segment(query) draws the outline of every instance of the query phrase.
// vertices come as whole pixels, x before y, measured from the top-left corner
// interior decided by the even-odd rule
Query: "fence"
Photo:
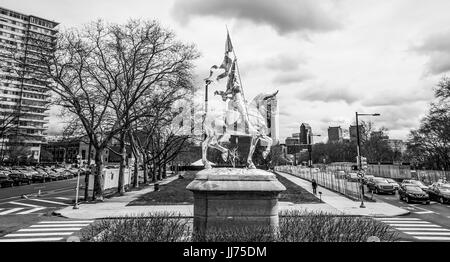
[[[429,170],[413,170],[412,173],[412,178],[415,179],[422,181],[424,184],[428,185],[433,183],[436,182],[444,180],[445,181],[450,181],[450,171]]]
[[[347,176],[345,171],[343,172],[336,167],[326,168],[308,168],[300,166],[276,166],[275,171],[285,172],[290,174],[304,179],[310,181],[314,178],[318,184],[323,187],[334,191],[342,194],[351,198],[355,200],[359,200],[361,191],[360,184],[359,182],[353,182],[346,179]]]
[[[412,177],[410,166],[396,165],[383,165],[369,164],[367,166],[366,175],[372,175],[378,177],[391,178],[395,180],[400,181],[404,179],[411,179]],[[320,168],[335,171],[343,171],[347,173],[352,172],[351,167],[357,163],[344,162],[339,163],[334,163],[327,165],[322,164],[314,165]],[[352,171],[355,172],[357,171]]]

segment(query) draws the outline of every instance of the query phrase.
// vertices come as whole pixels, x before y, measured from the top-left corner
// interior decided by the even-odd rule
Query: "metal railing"
[[[342,194],[352,199],[356,200],[360,200],[360,182],[347,179],[350,170],[346,171],[333,168],[330,169],[326,168],[311,168],[299,166],[277,166],[274,171],[279,171],[287,173],[301,178],[310,181],[313,179],[315,179],[318,185],[331,190]]]

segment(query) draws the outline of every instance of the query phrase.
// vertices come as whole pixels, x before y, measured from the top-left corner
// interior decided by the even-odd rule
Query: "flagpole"
[[[242,93],[244,99],[244,103],[247,116],[248,119],[249,117],[247,105],[247,101],[245,97],[244,91],[241,79],[240,72],[237,60],[237,55],[236,55],[234,46],[233,46],[232,50],[235,58],[236,68],[238,73],[239,81],[241,87]],[[227,31],[228,37],[229,35],[229,31],[227,25],[226,26]],[[231,39],[230,37],[230,41],[231,43]]]

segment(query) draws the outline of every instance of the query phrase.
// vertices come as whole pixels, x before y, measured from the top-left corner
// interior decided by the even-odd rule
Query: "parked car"
[[[425,191],[429,188],[420,181],[416,180],[412,180],[408,179],[409,180],[404,180],[402,181],[402,185],[405,184],[414,184],[418,186],[423,190]]]
[[[57,180],[68,179],[70,175],[71,174],[66,174],[68,173],[65,168],[58,167],[56,168],[51,169],[56,172],[57,176],[56,178]]]
[[[425,204],[430,204],[430,199],[429,194],[428,194],[424,191],[417,185],[413,184],[402,184],[404,185],[400,186],[398,191],[399,195],[399,199],[402,200],[406,201],[407,203],[416,202],[421,202]]]
[[[374,178],[376,177],[372,175],[365,175],[363,179],[363,184],[364,184],[368,185],[366,184]]]
[[[450,184],[435,182],[437,183],[432,184],[428,189],[427,192],[432,200],[436,200],[443,204],[447,202],[447,203],[450,202]]]
[[[10,187],[14,186],[14,181],[10,178],[6,172],[0,172],[0,186],[3,187]]]
[[[27,184],[30,185],[33,179],[23,173],[19,172],[14,172],[14,171],[9,174],[9,178],[11,178],[14,182],[14,184],[19,186],[23,184]]]
[[[348,181],[351,182],[359,182],[360,178],[357,174],[358,173],[348,173],[347,178]]]
[[[49,177],[51,181],[61,180],[62,179],[58,173],[57,171],[52,168],[46,168],[45,170],[48,174]]]
[[[31,179],[32,177],[36,172],[33,170],[21,167],[16,167],[12,168],[11,172],[19,172],[25,175]]]
[[[389,183],[393,185],[395,190],[398,190],[400,186],[395,180],[390,178],[386,178],[386,179]]]
[[[395,189],[393,185],[388,182],[386,178],[379,177],[375,177],[368,181],[367,186],[370,192],[374,191],[377,194],[384,193],[388,193],[395,194]]]
[[[50,181],[51,179],[47,171],[43,168],[38,167],[34,169],[37,171],[37,174],[36,174],[32,176],[32,181],[35,182],[39,182],[44,183],[46,181]]]

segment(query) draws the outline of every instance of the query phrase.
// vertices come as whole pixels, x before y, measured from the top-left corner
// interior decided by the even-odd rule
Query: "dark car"
[[[401,184],[403,185],[399,187],[398,191],[400,200],[404,200],[408,203],[415,202],[421,202],[426,204],[430,204],[430,199],[429,195],[418,186],[414,184]]]
[[[369,191],[373,192],[373,190],[376,194],[385,193],[395,194],[395,190],[394,186],[390,183],[384,178],[379,177],[375,177],[373,178],[367,182],[367,186],[369,190]]]
[[[387,181],[394,186],[395,190],[398,190],[400,186],[395,180],[390,178],[386,178]]]
[[[41,168],[35,168],[35,171],[37,171],[37,174],[34,174],[32,177],[32,181],[35,182],[39,182],[44,183],[46,181],[50,181],[50,178],[48,173],[45,169]]]
[[[450,184],[442,183],[438,182],[433,184],[428,188],[427,192],[432,200],[436,200],[443,204],[446,203],[450,202]]]
[[[13,180],[7,175],[8,174],[4,172],[0,172],[0,186],[3,187],[10,187],[14,186],[14,180]]]
[[[418,186],[423,190],[425,191],[429,188],[427,186],[423,184],[424,183],[418,180],[413,180],[407,179],[409,180],[404,180],[402,181],[402,185],[405,184],[414,184]]]
[[[28,176],[23,173],[13,171],[9,174],[9,178],[13,180],[15,185],[21,186],[19,185],[25,184],[30,185],[32,181],[32,179]]]

